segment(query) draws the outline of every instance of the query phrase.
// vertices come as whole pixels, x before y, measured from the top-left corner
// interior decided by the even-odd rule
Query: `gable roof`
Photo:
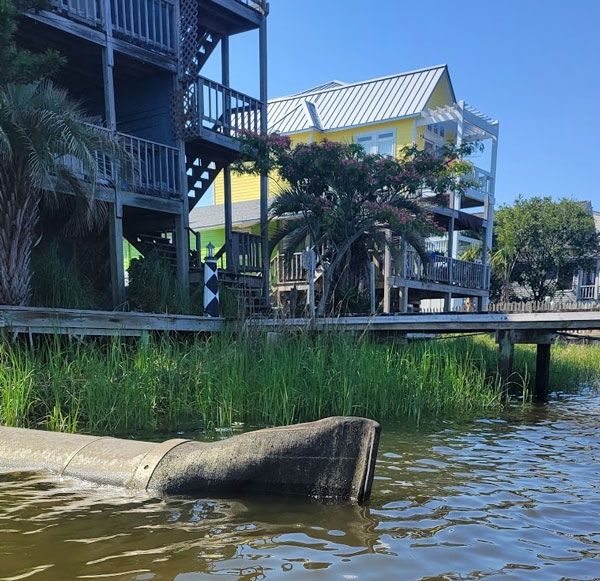
[[[438,66],[350,84],[333,81],[303,92],[269,101],[268,106],[268,117],[269,131],[287,134],[311,130],[329,131],[403,118],[418,114],[426,108],[427,104],[440,80],[446,76],[450,90],[452,101],[456,101],[446,65]]]

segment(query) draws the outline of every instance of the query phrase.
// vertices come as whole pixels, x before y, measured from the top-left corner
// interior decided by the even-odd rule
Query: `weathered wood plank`
[[[2,306],[0,310],[0,327],[14,334],[27,333],[38,334],[65,334],[75,336],[97,335],[138,336],[146,332],[217,332],[222,330],[223,320],[219,319],[186,315],[167,315],[161,314],[109,312],[105,311],[87,311],[63,309],[46,309],[30,307],[20,307]]]
[[[316,330],[369,331],[431,333],[494,332],[501,330],[512,331],[527,331],[528,333],[513,333],[518,343],[519,337],[528,338],[535,331],[554,332],[600,329],[600,311],[559,313],[516,313],[510,314],[488,313],[448,313],[387,316],[323,318],[314,320],[299,318],[294,319],[264,318],[250,319],[244,324],[265,328],[311,328]],[[218,332],[224,329],[224,320],[186,315],[175,315],[58,309],[2,306],[0,310],[0,326],[13,332],[89,334],[138,335],[147,331],[168,332]]]

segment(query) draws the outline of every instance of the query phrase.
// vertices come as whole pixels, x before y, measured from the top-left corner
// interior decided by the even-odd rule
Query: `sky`
[[[600,0],[368,0],[271,0],[268,21],[268,98],[286,96],[332,80],[355,82],[447,63],[456,96],[499,122],[500,131],[497,168],[496,205],[511,204],[518,195],[591,200],[595,210],[600,210],[600,98]],[[233,37],[231,45],[232,55],[231,86],[258,97],[256,65],[258,35],[254,32]]]

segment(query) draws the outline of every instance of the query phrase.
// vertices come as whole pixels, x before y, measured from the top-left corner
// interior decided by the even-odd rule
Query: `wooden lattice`
[[[197,0],[180,0],[180,37],[178,89],[174,91],[172,113],[173,111],[173,125],[176,139],[188,139],[198,134],[198,111],[196,91],[197,87],[196,80],[199,72],[198,53],[199,39],[198,4]]]

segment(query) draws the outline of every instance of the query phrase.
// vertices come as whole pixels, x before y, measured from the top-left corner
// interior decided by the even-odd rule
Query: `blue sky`
[[[511,203],[518,194],[528,197],[537,195],[592,200],[595,209],[600,210],[600,180],[597,173],[600,168],[600,0],[462,0],[458,2],[443,0],[415,1],[395,0],[270,0],[271,9],[268,21],[269,97],[274,98],[300,91],[333,79],[352,82],[440,64],[447,64],[457,97],[499,121],[500,131],[496,196],[497,204]],[[256,55],[257,34],[243,34],[232,43],[233,60],[232,85],[251,94],[257,94],[255,65],[249,55]]]

